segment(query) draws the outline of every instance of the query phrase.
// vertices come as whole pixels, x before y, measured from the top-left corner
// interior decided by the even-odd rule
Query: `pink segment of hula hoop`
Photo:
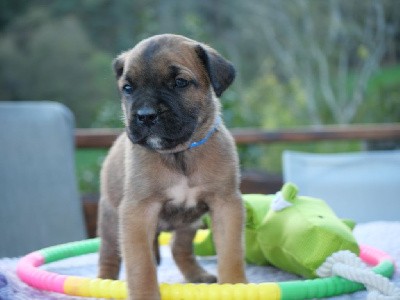
[[[360,258],[365,262],[370,265],[374,266],[385,260],[389,260],[390,261],[394,264],[395,262],[393,258],[386,253],[382,251],[372,247],[365,245],[361,245],[360,248]]]
[[[44,263],[44,259],[42,255],[38,252],[34,252],[24,257],[18,262],[17,269],[17,273],[21,280],[30,285],[36,288],[60,293],[64,293],[64,283],[67,277],[67,276],[57,274],[49,272],[36,268]]]

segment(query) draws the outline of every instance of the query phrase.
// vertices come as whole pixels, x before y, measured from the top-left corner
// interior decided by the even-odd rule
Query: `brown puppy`
[[[158,35],[142,41],[133,48],[117,57],[113,63],[121,93],[126,131],[116,141],[104,162],[101,174],[101,194],[99,218],[99,234],[101,238],[99,278],[117,279],[120,268],[121,255],[124,261],[130,299],[160,299],[155,262],[159,260],[157,238],[159,230],[173,230],[172,252],[175,262],[187,280],[191,282],[216,282],[215,276],[207,273],[196,261],[192,251],[192,241],[203,214],[209,211],[212,218],[214,237],[218,255],[218,283],[246,282],[243,258],[243,228],[244,212],[239,188],[238,159],[233,139],[220,118],[220,106],[218,98],[233,81],[235,72],[231,64],[209,47],[181,36],[173,35]]]

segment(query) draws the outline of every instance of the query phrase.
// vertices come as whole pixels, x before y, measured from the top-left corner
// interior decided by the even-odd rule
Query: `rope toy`
[[[380,275],[387,277],[392,276],[395,268],[392,257],[383,252],[367,246],[361,246],[360,258],[365,262],[376,266],[372,270],[366,272],[374,274],[369,276],[376,279],[376,284],[369,279],[365,280],[350,276],[351,280],[336,276],[311,280],[270,283],[250,284],[160,284],[160,291],[163,300],[183,299],[243,299],[256,300],[267,299],[276,300],[322,298],[355,292],[364,288],[363,284],[350,281],[355,280],[367,284],[368,289],[373,288],[385,293],[392,293],[392,298],[372,298],[376,299],[399,299],[398,289],[384,282]],[[80,255],[97,252],[99,247],[99,239],[91,239],[82,241],[64,244],[42,249],[24,256],[17,265],[17,273],[21,280],[33,287],[43,290],[74,296],[102,298],[114,298],[121,299],[127,297],[127,289],[124,281],[95,279],[57,274],[40,269],[39,267],[45,264]],[[331,276],[337,274],[341,268],[342,254],[337,253],[327,260],[327,264],[320,267],[324,276]],[[336,266],[336,255],[341,257],[339,267]],[[351,266],[351,271],[355,268]]]
[[[385,277],[370,270],[364,262],[352,252],[345,250],[343,251],[339,251],[331,255],[317,270],[317,274],[321,277],[339,276],[349,280],[361,283],[366,287],[369,292],[368,295],[367,300],[393,300],[400,299],[400,288],[397,287]]]

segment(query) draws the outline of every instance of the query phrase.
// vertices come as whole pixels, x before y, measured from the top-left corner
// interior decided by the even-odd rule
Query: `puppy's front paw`
[[[191,278],[186,278],[192,283],[215,283],[217,282],[217,278],[216,276],[206,272],[201,272],[203,273],[200,273],[190,277]]]

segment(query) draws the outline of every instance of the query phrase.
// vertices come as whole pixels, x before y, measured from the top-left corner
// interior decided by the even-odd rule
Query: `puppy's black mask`
[[[158,86],[150,81],[146,85],[139,87],[130,95],[124,95],[127,103],[129,111],[127,115],[130,117],[126,130],[131,141],[133,142],[155,150],[167,150],[172,149],[189,140],[196,128],[198,116],[198,109],[185,107],[184,103],[185,91],[181,88],[169,88],[164,84],[155,89],[151,86]]]

